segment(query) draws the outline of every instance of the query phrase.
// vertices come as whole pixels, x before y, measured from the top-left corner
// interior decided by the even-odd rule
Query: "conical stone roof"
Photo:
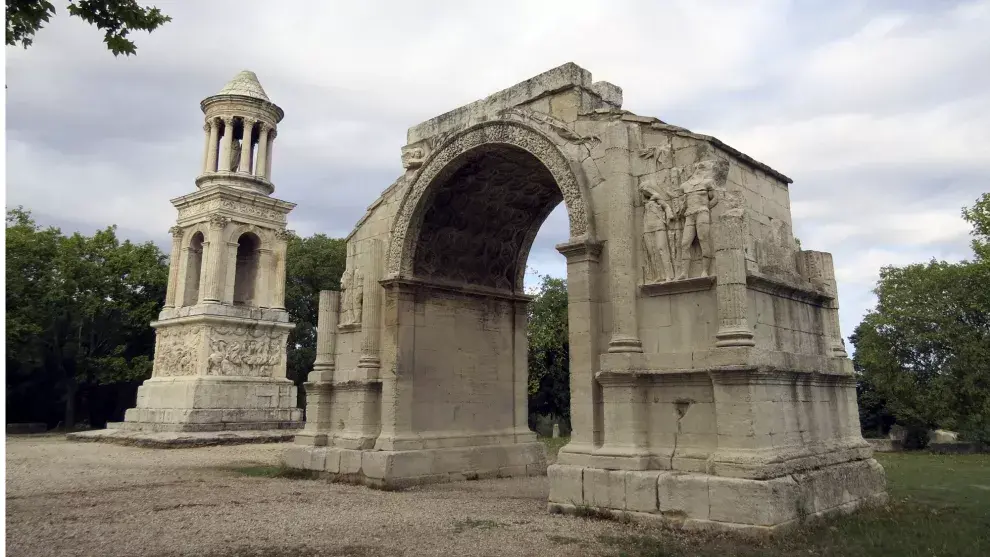
[[[239,95],[259,99],[267,102],[271,102],[260,83],[255,72],[245,70],[240,72],[219,91],[218,95]]]

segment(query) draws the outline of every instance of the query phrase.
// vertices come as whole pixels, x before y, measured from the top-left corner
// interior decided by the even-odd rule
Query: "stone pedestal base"
[[[136,432],[202,432],[298,429],[302,427],[302,410],[296,407],[296,387],[288,379],[223,377],[196,377],[192,378],[152,378],[139,387],[136,407],[126,410],[125,420],[109,427]]]
[[[109,423],[105,430],[68,434],[68,439],[76,441],[94,441],[157,448],[174,448],[229,444],[289,442],[303,425],[301,409],[294,407],[296,400],[296,387],[288,379],[239,377],[166,377],[148,379],[138,390],[137,407],[126,410],[124,422]]]
[[[885,475],[881,466],[873,458],[833,465],[767,480],[740,479],[702,474],[652,470],[642,471],[608,470],[567,465],[552,465],[548,470],[551,486],[549,508],[550,512],[573,513],[583,507],[649,520],[655,520],[686,529],[708,529],[740,531],[753,534],[762,534],[799,523],[804,520],[837,512],[848,512],[861,506],[886,502]]]
[[[547,469],[544,445],[539,442],[515,444],[401,451],[356,450],[295,444],[287,449],[283,457],[286,465],[292,468],[316,471],[325,474],[330,480],[361,484],[379,488],[396,489],[422,484],[503,477],[544,475]]]
[[[132,430],[118,427],[121,423],[109,423],[108,429],[67,434],[67,439],[74,441],[102,442],[147,448],[189,448],[207,446],[236,444],[291,442],[296,431],[292,429],[248,430],[201,432],[155,432]]]

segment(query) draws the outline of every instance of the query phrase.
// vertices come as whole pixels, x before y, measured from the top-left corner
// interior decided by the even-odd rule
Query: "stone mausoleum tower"
[[[296,407],[296,387],[286,377],[286,343],[291,328],[285,308],[286,216],[296,205],[271,197],[272,148],[284,110],[271,102],[253,72],[242,71],[216,94],[200,102],[205,116],[202,170],[196,181],[196,192],[171,200],[178,211],[177,223],[170,231],[173,237],[166,300],[158,322],[152,323],[157,335],[152,377],[139,388],[136,407],[126,411],[125,420],[100,433],[103,438],[131,438],[154,432],[220,432],[195,434],[191,438],[253,439],[290,437],[302,424],[301,410]],[[160,439],[189,437],[156,435]]]

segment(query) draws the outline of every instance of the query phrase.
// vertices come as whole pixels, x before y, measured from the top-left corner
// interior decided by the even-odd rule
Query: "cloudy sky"
[[[203,153],[202,115],[197,104],[244,68],[256,71],[271,98],[286,110],[274,151],[273,175],[278,197],[298,203],[289,225],[301,234],[346,235],[365,209],[401,172],[399,153],[407,127],[570,61],[624,89],[625,109],[715,136],[792,177],[791,195],[795,232],[805,248],[833,252],[839,283],[843,333],[848,335],[873,303],[871,292],[881,265],[940,259],[956,260],[969,256],[969,230],[959,211],[990,188],[990,1],[869,0],[567,1],[304,2],[230,1],[158,1],[174,21],[150,35],[137,34],[138,56],[115,58],[101,45],[102,33],[64,12],[64,1],[54,2],[60,11],[28,50],[6,47],[7,207],[24,205],[43,223],[88,233],[115,222],[122,236],[165,246],[176,213],[167,200],[192,191]],[[529,262],[538,273],[563,274],[565,261],[551,246],[567,238],[566,218],[561,206],[545,223]]]

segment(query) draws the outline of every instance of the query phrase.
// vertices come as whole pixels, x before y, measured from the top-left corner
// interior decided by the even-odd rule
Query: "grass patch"
[[[544,444],[546,449],[548,465],[556,462],[558,454],[560,449],[569,442],[569,437],[560,437],[556,438],[548,437],[541,437],[540,439]]]
[[[466,520],[456,522],[454,526],[454,533],[460,533],[466,530],[471,529],[489,530],[503,526],[503,524],[493,520],[476,520],[468,517]]]
[[[807,556],[852,557],[895,556],[899,557],[946,556],[990,556],[990,488],[990,455],[935,455],[923,453],[879,453],[875,455],[887,472],[890,503],[882,508],[865,509],[851,515],[830,518],[763,540],[749,540],[726,534],[683,533],[667,529],[658,529],[645,535],[599,536],[599,541],[611,547],[616,555],[632,557],[723,556]]]
[[[616,513],[604,507],[593,507],[589,505],[577,505],[574,512],[574,516],[590,520],[613,521],[626,524],[631,523],[632,519],[626,512]]]
[[[242,475],[252,477],[293,479],[295,480],[308,479],[310,480],[319,478],[319,473],[315,471],[297,469],[279,465],[273,466],[258,465],[256,466],[244,466],[231,468],[231,470]]]

